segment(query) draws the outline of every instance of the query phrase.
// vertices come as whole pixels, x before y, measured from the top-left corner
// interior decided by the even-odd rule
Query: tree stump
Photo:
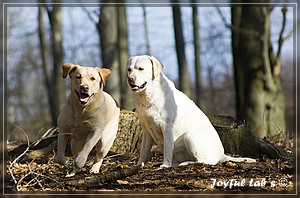
[[[139,124],[138,118],[136,113],[131,111],[127,111],[123,110],[122,112],[121,110],[119,124],[117,135],[111,148],[111,151],[118,153],[125,154],[132,154],[139,153],[140,143],[141,145],[142,133],[142,129],[140,125]]]

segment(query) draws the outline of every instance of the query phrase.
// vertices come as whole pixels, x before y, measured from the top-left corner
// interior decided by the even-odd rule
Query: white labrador
[[[163,152],[163,162],[161,167],[168,167],[187,164],[196,162],[208,164],[216,164],[220,162],[231,160],[241,162],[239,161],[255,162],[255,160],[250,158],[236,158],[225,155],[223,146],[216,131],[207,117],[185,94],[175,88],[174,84],[162,73],[162,64],[154,57],[145,55],[132,57],[128,60],[127,69],[127,80],[129,85],[136,96],[136,109],[140,123],[143,129],[143,135],[139,161],[137,165],[143,166],[149,156],[154,141]]]

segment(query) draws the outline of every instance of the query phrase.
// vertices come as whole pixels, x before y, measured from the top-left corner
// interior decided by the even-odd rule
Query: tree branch
[[[225,27],[231,29],[233,31],[237,31],[237,29],[240,33],[245,34],[251,35],[254,36],[260,36],[260,33],[258,31],[252,30],[247,29],[234,26],[231,24],[230,24],[227,22],[225,17],[221,11],[219,7],[216,7],[217,11],[218,12],[220,16],[222,21],[223,21]]]
[[[224,16],[219,7],[216,7],[217,11],[219,14],[226,28],[230,28],[231,30],[232,26],[228,23],[227,22],[225,16]]]
[[[279,35],[278,42],[278,48],[276,56],[276,62],[277,62],[280,56],[281,51],[282,47],[284,41],[283,34],[285,30],[286,24],[286,17],[287,7],[283,7],[281,11],[282,11],[283,18],[282,23],[282,27]]]
[[[98,25],[98,21],[95,20],[92,15],[87,9],[87,8],[83,6],[82,8],[83,10],[87,15],[90,20],[97,26]]]

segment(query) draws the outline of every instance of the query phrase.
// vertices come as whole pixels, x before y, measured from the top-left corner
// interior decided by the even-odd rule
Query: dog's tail
[[[223,159],[219,161],[222,162],[228,161],[239,162],[244,162],[244,161],[249,163],[253,163],[257,161],[256,160],[251,158],[237,157],[233,157],[226,155],[224,155]]]

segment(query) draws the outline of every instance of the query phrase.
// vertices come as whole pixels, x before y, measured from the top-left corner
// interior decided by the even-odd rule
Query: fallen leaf
[[[233,168],[238,166],[236,163],[229,161],[227,163],[226,161],[226,166],[230,168]]]
[[[129,182],[125,180],[117,180],[117,183],[122,185],[125,184],[129,184]]]

